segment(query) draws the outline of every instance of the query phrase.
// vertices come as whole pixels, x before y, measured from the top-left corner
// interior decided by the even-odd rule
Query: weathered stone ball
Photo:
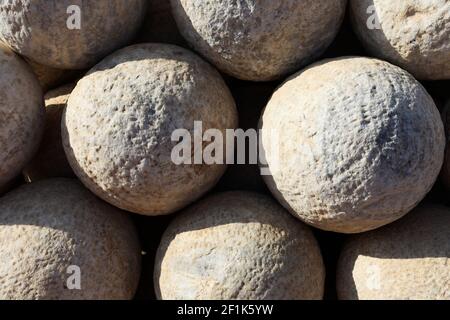
[[[0,159],[0,187],[4,186],[19,174],[28,161],[30,161],[39,146],[44,128],[45,117],[43,105],[43,94],[37,79],[26,63],[10,50],[0,44]]]
[[[136,232],[128,215],[98,199],[75,180],[67,179],[51,179],[23,186],[9,193],[0,199],[0,285],[0,299],[53,299],[57,300],[74,299],[132,299],[138,283],[140,270],[140,248]]]
[[[156,258],[154,276],[155,289],[158,299],[182,299],[207,300],[238,299],[323,299],[325,271],[319,247],[311,231],[307,226],[291,217],[285,210],[269,197],[253,193],[240,191],[215,194],[197,203],[180,214],[170,225],[164,234]]]
[[[15,51],[37,63],[60,69],[83,69],[91,66],[108,54],[118,48],[127,44],[138,30],[142,22],[146,7],[146,0],[119,0],[97,1],[67,0],[12,0],[0,3],[0,38]]]
[[[323,230],[346,233],[362,232],[377,228],[400,218],[417,205],[432,187],[440,171],[443,162],[445,142],[444,130],[440,115],[432,99],[420,83],[400,68],[376,59],[352,57],[321,61],[292,76],[274,93],[261,118],[262,134],[262,152],[266,159],[261,164],[267,171],[264,175],[267,185],[278,200],[296,216],[307,223]]]
[[[26,181],[29,182],[56,177],[62,177],[73,178],[75,176],[67,160],[64,150],[61,137],[61,123],[63,112],[66,106],[70,94],[75,87],[75,83],[71,83],[50,91],[45,94],[45,105],[46,113],[44,135],[39,149],[37,153],[34,157],[27,165],[22,172]]]
[[[203,131],[217,128],[225,138],[225,129],[234,129],[237,125],[237,113],[233,98],[218,72],[191,52],[176,46],[161,44],[142,44],[123,49],[108,57],[94,68],[79,82],[70,96],[63,121],[63,143],[69,162],[77,175],[85,185],[100,197],[118,207],[133,212],[148,215],[159,215],[171,213],[187,205],[198,198],[216,184],[226,168],[223,158],[214,164],[206,164],[200,155],[200,162],[192,153],[200,154],[203,142],[200,131],[200,143],[194,134],[195,122],[200,120]],[[189,137],[174,136],[179,129],[185,129]],[[177,146],[186,145],[191,149],[178,152]],[[179,155],[188,161],[174,161],[174,154]]]
[[[417,78],[423,80],[431,80],[450,79],[450,2],[445,0],[406,0],[402,1],[380,0],[350,0],[350,7],[354,28],[361,41],[371,54],[382,59],[387,60],[409,71]]]
[[[450,258],[450,211],[448,207],[433,205],[424,205],[415,209],[404,218],[388,226],[363,234],[355,236],[346,244],[341,254],[337,274],[337,287],[339,299],[353,300],[398,299],[420,300],[437,299],[435,300],[450,299],[449,283],[450,275],[450,266],[448,262]]]
[[[194,49],[199,52],[224,72],[244,80],[261,81],[274,80],[292,72],[309,63],[323,53],[330,44],[339,30],[346,8],[346,0],[329,1],[325,0],[305,0],[301,1],[293,0],[282,1],[262,0],[233,1],[229,0],[196,1],[183,0],[171,0],[174,17],[181,33]]]

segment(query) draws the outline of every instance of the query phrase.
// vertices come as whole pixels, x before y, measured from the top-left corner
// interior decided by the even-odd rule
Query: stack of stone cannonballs
[[[149,287],[157,299],[363,299],[450,299],[450,212],[448,196],[450,189],[450,0],[300,0],[218,0],[202,1],[180,0],[13,0],[0,3],[0,299],[150,299]],[[341,45],[362,45],[365,51],[341,57],[331,54]],[[430,93],[439,87],[449,102],[440,110]],[[256,146],[258,154],[256,163],[234,164],[236,157],[250,162],[249,152]],[[245,146],[236,145],[236,133],[242,128]],[[330,238],[340,245],[330,246]]]

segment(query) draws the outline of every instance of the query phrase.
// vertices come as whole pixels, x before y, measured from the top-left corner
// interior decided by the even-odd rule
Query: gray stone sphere
[[[225,73],[244,80],[261,81],[274,80],[292,72],[309,63],[323,53],[333,40],[339,29],[344,16],[347,0],[287,0],[283,1],[263,0],[217,0],[207,1],[171,0],[174,17],[181,33],[193,48],[209,60]]]
[[[22,186],[0,198],[0,275],[0,299],[14,300],[31,299],[55,300],[76,299],[132,299],[138,284],[140,270],[140,247],[134,226],[127,215],[98,199],[75,180],[67,179],[51,179]]]
[[[5,185],[18,175],[26,164],[34,155],[39,146],[44,128],[45,118],[45,111],[43,107],[43,94],[37,79],[26,63],[10,50],[0,44],[0,159],[0,188]]]
[[[444,129],[439,112],[432,99],[420,83],[404,70],[381,60],[357,57],[346,57],[319,62],[301,71],[290,78],[274,93],[261,118],[262,134],[262,150],[268,163],[260,164],[269,170],[264,177],[269,188],[278,200],[296,216],[307,223],[324,230],[345,233],[354,233],[368,231],[397,220],[416,206],[430,190],[438,177],[443,162],[445,143]]]
[[[350,9],[354,28],[361,41],[371,54],[395,64],[409,71],[417,78],[423,80],[433,80],[450,79],[450,0],[404,0],[400,1],[384,0],[350,0]]]
[[[13,0],[0,2],[0,38],[15,51],[40,64],[61,69],[83,69],[91,66],[111,52],[127,44],[138,30],[144,17],[146,6],[146,0],[107,0],[93,1],[71,0]]]
[[[240,191],[215,194],[201,201],[184,211],[173,221],[164,234],[156,258],[154,274],[155,289],[158,299],[224,300],[229,299],[323,299],[325,271],[319,247],[311,231],[307,226],[291,217],[285,210],[269,197],[253,193]]]
[[[79,82],[70,96],[62,125],[63,144],[69,161],[75,173],[85,185],[101,198],[122,209],[146,215],[157,215],[168,214],[180,209],[198,198],[215,185],[226,169],[225,164],[174,164],[172,154],[179,141],[172,141],[172,135],[176,129],[188,129],[193,141],[194,121],[202,121],[203,130],[219,129],[225,137],[225,128],[234,129],[237,125],[237,111],[232,96],[218,72],[194,54],[177,46],[162,44],[142,44],[123,49],[108,57],[94,68]]]
[[[61,122],[63,113],[70,95],[75,86],[75,83],[71,83],[50,91],[45,94],[45,107],[46,111],[44,135],[39,149],[34,157],[26,166],[22,172],[27,182],[33,182],[44,179],[60,177],[74,178],[75,176],[67,160],[62,143],[61,132]]]
[[[337,274],[337,289],[339,298],[347,300],[403,299],[414,300],[445,299],[450,301],[450,289],[449,285],[450,273],[450,266],[448,262],[450,258],[450,211],[448,207],[433,205],[424,205],[415,209],[404,218],[388,226],[361,235],[353,236],[345,246],[339,260]]]

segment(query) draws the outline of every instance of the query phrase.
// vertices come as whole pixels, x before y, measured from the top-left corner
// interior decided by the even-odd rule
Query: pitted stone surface
[[[404,218],[386,227],[360,235],[353,236],[342,251],[337,272],[337,286],[339,298],[355,300],[360,299],[397,299],[422,300],[427,299],[450,300],[450,209],[444,206],[430,205],[425,205],[415,209]]]
[[[0,199],[0,299],[62,299],[132,299],[138,284],[140,270],[140,248],[136,232],[132,223],[126,214],[98,199],[75,180],[67,179],[51,179],[23,186],[11,192]],[[80,276],[80,290],[72,288],[76,283],[72,275]],[[76,275],[73,266],[78,267],[80,273]]]
[[[219,193],[203,200],[181,213],[171,224],[165,233],[157,253],[154,277],[156,295],[160,299],[322,299],[323,295],[325,272],[319,247],[311,231],[307,226],[291,217],[286,211],[269,197],[254,193],[240,192]]]
[[[171,0],[173,13],[181,33],[192,46],[221,70],[235,77],[245,80],[262,81],[273,80],[293,72],[306,65],[322,54],[334,38],[338,31],[344,16],[347,0],[287,0],[283,1],[263,0],[217,0],[207,1]]]
[[[363,232],[393,222],[407,213],[419,203],[434,184],[443,163],[445,136],[440,115],[432,99],[420,83],[405,71],[388,63],[375,59],[352,57],[345,57],[333,60],[326,60],[313,65],[291,77],[274,93],[261,118],[263,148],[271,175],[264,176],[267,184],[277,199],[296,216],[309,224],[325,230],[347,233]]]
[[[23,168],[31,159],[38,148],[40,143],[45,121],[43,103],[43,94],[37,79],[26,63],[10,50],[0,44],[0,188],[4,186],[14,178],[19,175]]]
[[[127,44],[141,25],[146,7],[146,0],[113,0],[103,1],[63,0],[12,0],[0,2],[0,39],[15,51],[38,63],[60,69],[83,69],[91,66],[108,54],[118,48]],[[80,29],[70,29],[68,25],[72,27],[74,20],[79,15],[74,11],[68,10],[73,6],[79,7]]]
[[[411,72],[417,78],[423,80],[431,80],[450,79],[450,0],[404,0],[400,1],[384,0],[350,0],[350,6],[354,28],[361,41],[370,52],[381,59],[387,60]]]
[[[161,44],[143,44],[125,48],[108,57],[89,72],[77,85],[70,97],[63,122],[63,142],[69,162],[77,175],[88,188],[105,200],[125,210],[147,215],[158,215],[171,213],[189,204],[214,186],[227,166],[220,164],[187,164],[175,165],[171,158],[173,149],[178,143],[170,140],[175,129],[188,129],[193,137],[194,121],[202,121],[203,131],[211,128],[221,130],[224,136],[226,128],[233,129],[237,126],[237,113],[233,98],[218,72],[191,52],[176,46]]]

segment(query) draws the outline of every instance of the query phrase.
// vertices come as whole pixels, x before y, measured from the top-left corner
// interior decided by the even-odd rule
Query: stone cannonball
[[[424,205],[415,209],[404,218],[388,226],[363,234],[355,236],[345,245],[339,260],[337,275],[337,289],[339,298],[347,300],[403,299],[414,300],[450,300],[450,289],[449,285],[450,273],[450,266],[448,262],[450,258],[450,211],[448,207],[433,205]]]
[[[433,80],[450,79],[450,0],[404,0],[400,1],[384,0],[350,0],[351,14],[355,31],[363,44],[369,52],[377,57],[391,62],[409,71],[417,78],[423,80]]]
[[[0,38],[13,50],[37,63],[60,69],[83,69],[91,66],[108,54],[130,41],[142,23],[146,8],[146,0],[107,0],[93,1],[71,0],[11,0],[0,2]]]
[[[4,196],[0,200],[0,299],[16,300],[29,299],[57,300],[74,299],[132,299],[138,283],[140,270],[140,247],[135,229],[128,215],[98,199],[74,179],[51,179],[22,186]]]
[[[10,50],[0,44],[0,162],[0,188],[5,185],[18,175],[26,164],[31,160],[39,146],[44,128],[45,118],[45,111],[43,107],[43,94],[38,81],[33,73],[26,63]]]
[[[71,92],[75,88],[75,83],[71,83],[47,92],[44,97],[45,98],[46,120],[44,134],[40,147],[36,155],[27,165],[22,172],[26,181],[30,182],[55,177],[64,177],[71,178],[75,176],[67,160],[64,150],[61,137],[61,119],[69,97]]]
[[[217,0],[207,1],[171,0],[174,17],[182,34],[194,49],[199,52],[224,72],[243,80],[262,81],[274,80],[292,72],[309,63],[323,53],[333,40],[339,29],[345,12],[347,0],[287,0],[283,1],[263,0]]]
[[[197,300],[210,299],[214,300],[233,299],[323,299],[325,271],[319,247],[311,231],[307,226],[291,217],[285,210],[269,197],[250,192],[233,191],[213,195],[199,202],[180,214],[171,224],[164,234],[156,258],[154,276],[155,289],[158,299],[192,299]]]
[[[345,233],[355,233],[371,230],[397,220],[417,205],[432,187],[440,171],[443,162],[445,142],[444,130],[439,112],[432,99],[420,83],[400,68],[376,59],[353,57],[345,57],[317,63],[291,77],[274,93],[261,118],[262,134],[262,149],[266,160],[260,164],[267,170],[264,176],[267,185],[278,200],[296,216],[307,223],[324,230]]]
[[[176,46],[161,44],[142,44],[123,49],[108,57],[94,68],[79,82],[70,96],[62,125],[63,142],[69,162],[77,175],[85,185],[101,198],[122,209],[146,215],[159,215],[171,213],[185,206],[213,187],[226,169],[225,164],[196,164],[190,154],[186,155],[192,164],[174,162],[172,154],[179,142],[172,139],[175,130],[186,128],[194,145],[194,121],[201,121],[203,130],[218,129],[225,137],[225,128],[234,129],[237,125],[237,113],[233,98],[218,72],[191,52]],[[202,148],[197,144],[191,151]]]

